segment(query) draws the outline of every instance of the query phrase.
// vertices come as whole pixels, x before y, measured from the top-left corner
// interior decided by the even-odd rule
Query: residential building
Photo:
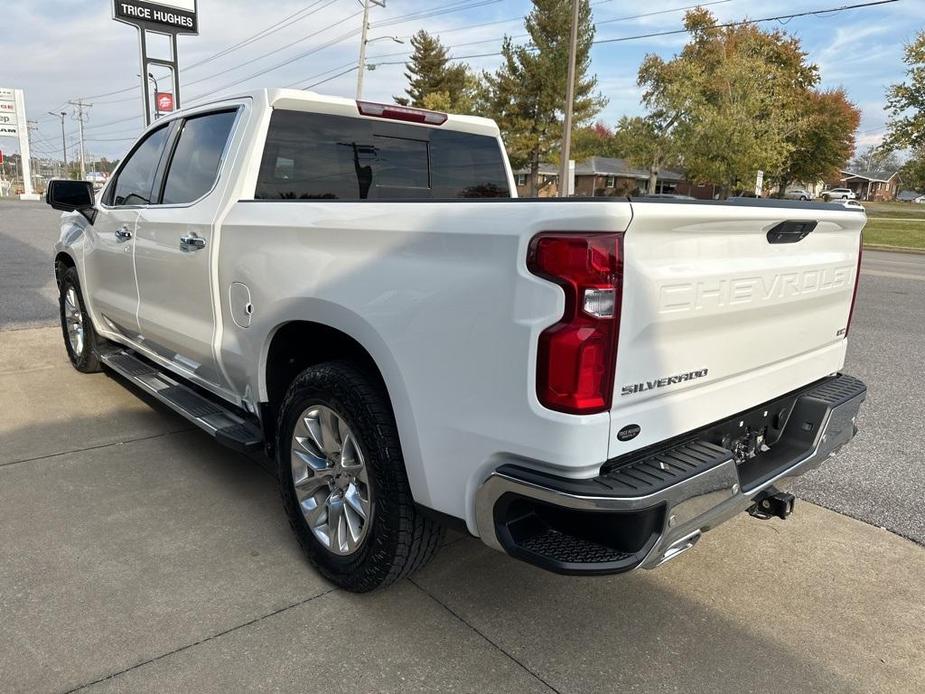
[[[595,156],[575,164],[575,195],[579,197],[621,197],[644,194],[647,188],[649,176],[648,170],[631,166],[625,159]],[[553,197],[558,195],[558,168],[551,164],[541,164],[539,172],[538,197]],[[677,171],[663,170],[658,173],[656,193],[675,193],[678,185],[683,179],[683,175]],[[525,197],[530,195],[529,166],[515,171],[518,195]]]
[[[838,187],[851,189],[857,196],[858,200],[882,201],[896,199],[899,188],[900,180],[898,172],[882,171],[860,171],[842,170],[838,179],[829,183],[829,187],[834,188]]]

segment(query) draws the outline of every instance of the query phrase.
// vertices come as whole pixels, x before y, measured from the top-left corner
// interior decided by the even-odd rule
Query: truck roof
[[[264,104],[271,108],[275,108],[326,113],[351,117],[362,117],[357,108],[357,100],[304,90],[280,88],[266,88],[240,93],[233,96],[214,100],[210,103],[218,103],[245,98],[252,98],[256,104]],[[447,114],[447,120],[440,125],[416,124],[422,126],[496,137],[500,135],[499,129],[493,120],[475,116]]]

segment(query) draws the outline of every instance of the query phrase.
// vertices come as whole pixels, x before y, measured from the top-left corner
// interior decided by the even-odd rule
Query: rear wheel
[[[96,333],[84,306],[78,274],[74,266],[65,270],[61,278],[59,289],[60,320],[67,354],[73,366],[79,371],[86,373],[92,373],[101,371],[98,353],[98,348],[101,340]]]
[[[278,426],[277,456],[278,476],[283,502],[292,527],[309,561],[328,579],[351,592],[364,592],[384,587],[420,568],[434,555],[443,535],[443,528],[415,508],[406,474],[397,431],[386,395],[375,379],[348,362],[336,361],[307,368],[292,382],[281,408]]]

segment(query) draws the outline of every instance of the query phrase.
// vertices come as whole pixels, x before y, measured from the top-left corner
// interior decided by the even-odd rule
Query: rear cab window
[[[506,168],[497,139],[489,136],[369,119],[277,109],[272,115],[254,197],[260,200],[440,200],[466,198],[510,197]]]

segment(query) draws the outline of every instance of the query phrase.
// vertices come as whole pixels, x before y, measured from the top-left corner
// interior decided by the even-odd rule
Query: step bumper
[[[599,477],[580,480],[557,477],[517,464],[505,464],[496,469],[481,486],[476,497],[476,517],[480,538],[489,546],[546,569],[565,574],[606,574],[656,567],[693,546],[705,532],[752,505],[768,489],[818,466],[854,437],[859,409],[866,396],[866,385],[851,376],[837,375],[685,436],[605,464]],[[784,415],[778,430],[762,430],[775,441],[750,457],[723,445],[735,442],[736,432],[771,421]]]

